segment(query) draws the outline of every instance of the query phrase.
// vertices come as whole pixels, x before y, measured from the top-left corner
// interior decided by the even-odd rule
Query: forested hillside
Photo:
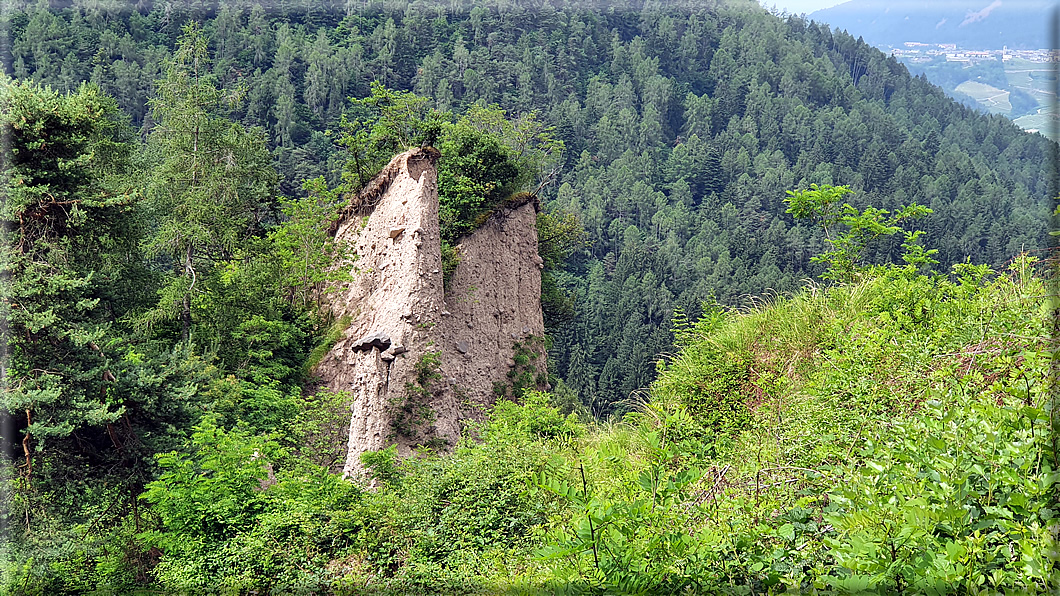
[[[552,307],[553,370],[599,414],[606,413],[652,380],[655,355],[673,349],[667,326],[674,305],[695,317],[704,298],[735,305],[766,291],[789,292],[820,271],[808,258],[822,248],[822,233],[783,214],[783,191],[816,183],[848,184],[860,192],[854,202],[885,208],[916,202],[935,210],[920,226],[944,266],[965,260],[1000,265],[1021,250],[1043,246],[1050,144],[1041,136],[1024,134],[1003,118],[974,114],[876,50],[821,23],[772,16],[750,2],[701,3],[668,10],[634,4],[630,10],[593,11],[577,5],[370,3],[349,8],[326,5],[273,7],[225,2],[196,9],[173,5],[145,5],[141,11],[100,4],[77,4],[59,11],[27,6],[9,16],[13,74],[73,91],[82,79],[93,81],[114,98],[144,135],[154,126],[147,107],[163,63],[186,19],[203,20],[215,75],[223,87],[244,97],[228,114],[231,119],[264,128],[283,195],[296,195],[303,179],[321,176],[336,185],[344,158],[334,142],[347,97],[367,97],[372,80],[429,97],[438,108],[461,111],[478,101],[497,104],[514,116],[534,110],[566,145],[564,165],[543,193],[547,209],[576,212],[590,234],[590,247],[551,280],[574,301],[557,300]],[[897,242],[870,247],[870,261],[894,255]]]
[[[504,2],[301,4],[112,4],[80,1],[16,6],[0,15],[12,77],[0,77],[4,201],[0,205],[0,312],[4,318],[0,486],[0,591],[19,595],[92,593],[567,594],[853,592],[962,594],[1051,593],[1058,570],[1055,296],[1046,249],[1055,145],[998,117],[977,114],[851,36],[742,1],[608,6]],[[456,445],[425,440],[361,454],[366,482],[331,473],[345,460],[351,413],[349,391],[324,389],[313,371],[345,334],[351,318],[326,313],[327,291],[359,274],[358,254],[332,231],[362,226],[388,176],[374,177],[394,155],[413,148],[437,165],[435,257],[444,293],[460,267],[459,241],[503,207],[542,205],[530,270],[540,273],[547,337],[512,346],[510,383],[492,383],[497,405],[460,429]],[[437,352],[424,351],[412,365],[413,376],[383,406],[396,415],[387,432],[434,420],[422,400],[442,378]],[[530,372],[539,345],[549,346],[549,379]],[[388,224],[377,231],[385,243],[404,232]]]

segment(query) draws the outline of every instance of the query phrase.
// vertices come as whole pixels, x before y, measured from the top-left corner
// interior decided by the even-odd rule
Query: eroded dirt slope
[[[343,265],[352,271],[352,280],[330,290],[328,298],[336,318],[349,317],[350,325],[315,370],[322,386],[347,393],[351,416],[344,474],[355,477],[363,472],[359,455],[396,444],[402,456],[423,445],[442,450],[455,445],[467,420],[481,417],[499,397],[512,396],[516,386],[544,386],[543,320],[540,305],[540,258],[537,253],[534,203],[526,201],[499,208],[486,223],[460,243],[461,258],[446,296],[441,269],[436,161],[439,154],[432,149],[415,149],[395,157],[369,189],[353,199],[334,229],[338,240],[349,244],[358,258]]]
[[[447,381],[459,393],[465,393],[472,404],[491,406],[497,397],[513,395],[513,386],[544,386],[545,378],[543,337],[544,325],[540,304],[542,260],[539,255],[535,224],[537,211],[531,201],[512,208],[499,208],[486,223],[462,241],[458,247],[461,259],[451,281],[439,326],[443,339],[443,366]]]

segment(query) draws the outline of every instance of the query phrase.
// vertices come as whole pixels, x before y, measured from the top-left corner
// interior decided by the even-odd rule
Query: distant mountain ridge
[[[1000,48],[1004,46],[1020,49],[1036,49],[1049,47],[1048,18],[1054,9],[1054,4],[1040,0],[940,0],[927,2],[910,0],[851,0],[834,7],[816,11],[809,15],[813,20],[843,29],[873,45],[900,46],[906,42],[953,44],[963,48],[976,49]]]

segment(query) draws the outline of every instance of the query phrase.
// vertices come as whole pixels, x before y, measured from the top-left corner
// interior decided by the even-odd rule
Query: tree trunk
[[[190,337],[191,316],[190,305],[190,298],[196,282],[195,272],[192,263],[193,253],[193,249],[191,245],[186,248],[185,267],[185,275],[191,277],[191,283],[188,288],[183,297],[182,306],[182,338],[184,342],[188,341]]]

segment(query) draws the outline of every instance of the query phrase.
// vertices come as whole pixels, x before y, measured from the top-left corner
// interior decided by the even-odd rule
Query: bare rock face
[[[397,444],[400,455],[408,455],[419,445],[443,450],[455,445],[467,420],[477,418],[500,397],[512,396],[517,387],[542,387],[545,381],[544,328],[540,302],[540,258],[537,253],[536,210],[532,202],[500,208],[459,246],[461,258],[446,295],[442,279],[435,149],[414,149],[395,157],[368,189],[355,198],[334,227],[337,240],[348,243],[358,258],[342,265],[352,271],[352,281],[331,289],[328,300],[336,317],[350,317],[349,327],[314,371],[323,386],[349,395],[351,418],[344,475],[355,476],[363,472],[359,455]]]

